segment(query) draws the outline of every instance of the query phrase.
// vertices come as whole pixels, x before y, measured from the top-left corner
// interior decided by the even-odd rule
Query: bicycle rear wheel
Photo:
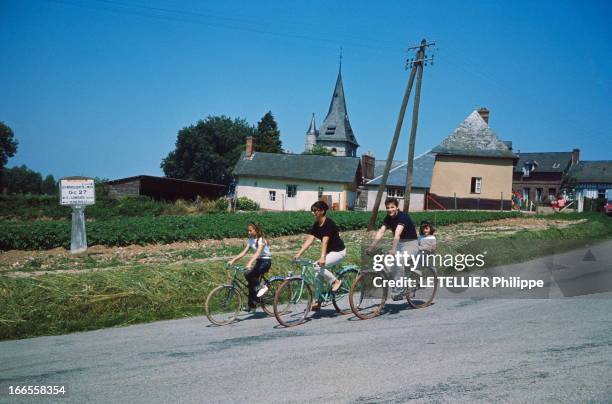
[[[210,322],[217,325],[226,325],[234,321],[239,313],[242,306],[242,299],[240,295],[240,291],[231,285],[220,285],[211,291],[208,296],[205,303],[205,313]]]
[[[359,274],[351,286],[349,296],[349,301],[352,312],[360,319],[370,319],[379,315],[383,308],[387,299],[388,291],[387,287],[374,287],[374,278],[379,277],[385,278],[384,272],[364,271]]]
[[[280,286],[285,279],[279,278],[275,278],[270,280],[265,284],[268,288],[264,295],[260,297],[261,301],[260,305],[266,314],[270,316],[274,316],[274,298],[277,291]],[[282,307],[281,310],[282,313]]]
[[[312,306],[313,294],[311,287],[301,278],[297,277],[284,280],[282,284],[279,286],[274,298],[274,314],[277,320],[282,326],[289,327],[296,326],[305,322]]]
[[[437,277],[437,269],[430,267],[420,267],[413,271],[410,271],[410,279],[415,279],[418,286],[413,288],[409,288],[406,297],[409,305],[414,308],[423,308],[431,305],[437,291],[438,284]],[[429,286],[431,281],[434,286]]]
[[[349,301],[349,295],[351,286],[357,277],[359,272],[355,269],[349,269],[341,274],[338,278],[342,283],[338,291],[332,294],[332,302],[337,312],[341,314],[347,314],[351,312],[351,307]]]

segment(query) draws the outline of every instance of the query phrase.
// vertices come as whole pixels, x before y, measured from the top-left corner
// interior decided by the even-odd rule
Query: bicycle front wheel
[[[351,309],[355,316],[363,320],[372,318],[378,316],[384,307],[387,298],[388,290],[386,287],[374,287],[374,279],[377,277],[385,278],[384,272],[364,271],[359,274],[351,286],[349,296],[349,301]]]
[[[283,281],[276,292],[274,299],[274,314],[277,320],[282,326],[289,327],[296,326],[305,322],[312,306],[313,294],[311,287],[301,278],[291,278]]]
[[[337,291],[332,294],[332,302],[337,312],[341,314],[347,314],[351,312],[351,307],[349,301],[350,288],[353,283],[358,275],[358,271],[355,269],[349,269],[341,274],[338,278],[342,282],[340,287]]]
[[[221,285],[212,290],[207,297],[205,304],[205,313],[210,322],[217,325],[226,325],[234,321],[238,315],[242,306],[242,299],[239,290],[230,285]]]
[[[276,278],[268,281],[266,285],[268,289],[262,297],[261,295],[261,302],[260,304],[265,313],[270,316],[274,316],[274,298],[277,291],[281,284],[283,283],[284,279],[280,278]]]
[[[414,308],[423,308],[431,305],[437,291],[438,284],[437,275],[437,271],[435,268],[427,267],[422,267],[410,272],[410,278],[415,280],[417,285],[416,287],[410,288],[406,296],[409,305]]]

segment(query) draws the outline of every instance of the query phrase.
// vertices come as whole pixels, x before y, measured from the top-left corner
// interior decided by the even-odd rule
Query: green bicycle
[[[357,276],[359,268],[355,265],[346,265],[337,270],[336,275],[342,282],[340,288],[335,292],[331,292],[331,285],[323,286],[321,281],[316,277],[317,261],[302,259],[291,262],[300,267],[300,275],[293,275],[291,271],[288,276],[277,288],[273,302],[273,309],[276,319],[282,326],[289,327],[300,325],[305,322],[311,310],[314,297],[313,289],[319,292],[317,297],[323,307],[331,303],[339,314],[347,314],[351,312],[348,297],[351,285]]]
[[[243,297],[245,300],[248,293],[248,287],[243,274],[247,271],[246,267],[237,265],[225,266],[231,272],[231,283],[218,286],[211,291],[208,296],[205,303],[205,313],[210,322],[217,325],[226,325],[236,320],[236,319],[243,307]],[[275,294],[278,287],[285,279],[284,277],[276,276],[267,279],[265,275],[261,277],[264,284],[258,291],[258,297],[260,300],[260,304],[265,313],[271,316],[275,314],[272,307]]]

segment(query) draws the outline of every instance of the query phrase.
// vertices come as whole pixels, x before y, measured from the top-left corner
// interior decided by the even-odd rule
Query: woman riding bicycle
[[[329,207],[324,201],[317,201],[311,207],[311,211],[315,217],[315,221],[309,232],[309,235],[303,244],[300,250],[295,254],[294,259],[297,259],[313,244],[315,237],[321,241],[321,254],[318,262],[319,268],[317,272],[317,278],[332,284],[332,292],[336,292],[341,287],[341,281],[330,271],[327,268],[341,262],[346,256],[346,249],[342,240],[339,235],[338,228],[332,219],[326,217],[326,213]],[[316,301],[311,309],[316,310],[320,309],[321,301]]]
[[[244,275],[248,284],[248,312],[256,308],[257,300],[257,293],[256,289],[260,282],[261,277],[270,269],[272,261],[270,251],[270,247],[259,224],[252,222],[247,225],[248,238],[244,250],[227,263],[233,265],[237,261],[244,257],[251,248],[254,252],[247,264],[247,271]]]

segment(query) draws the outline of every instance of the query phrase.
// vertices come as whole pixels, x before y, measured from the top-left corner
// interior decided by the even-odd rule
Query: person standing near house
[[[338,229],[334,221],[325,215],[329,207],[324,201],[317,201],[311,207],[311,211],[315,217],[315,221],[308,234],[309,234],[299,251],[295,254],[294,259],[299,259],[302,254],[310,247],[316,238],[321,241],[321,254],[318,261],[319,269],[317,272],[317,278],[332,284],[332,292],[336,292],[341,287],[341,281],[327,268],[341,262],[347,255],[346,248],[341,238],[340,238]],[[312,310],[319,310],[321,302],[318,299],[312,307]]]
[[[391,230],[393,237],[392,246],[389,254],[394,256],[398,252],[406,252],[411,255],[416,254],[419,250],[415,225],[408,214],[399,210],[399,201],[395,198],[386,198],[385,203],[387,213],[382,225],[377,232],[371,245],[365,252],[370,255],[374,249],[383,237],[387,229]],[[393,279],[400,280],[404,275],[404,267],[395,266],[392,271]],[[402,288],[394,288],[392,299],[396,301],[403,299],[403,293],[406,291]]]
[[[256,289],[260,282],[262,276],[270,269],[272,261],[271,256],[269,243],[265,238],[262,228],[259,224],[252,222],[247,225],[248,238],[244,250],[228,262],[229,265],[232,265],[246,255],[250,248],[254,252],[247,264],[247,270],[244,275],[248,284],[248,311],[255,309],[257,304],[257,293]]]

